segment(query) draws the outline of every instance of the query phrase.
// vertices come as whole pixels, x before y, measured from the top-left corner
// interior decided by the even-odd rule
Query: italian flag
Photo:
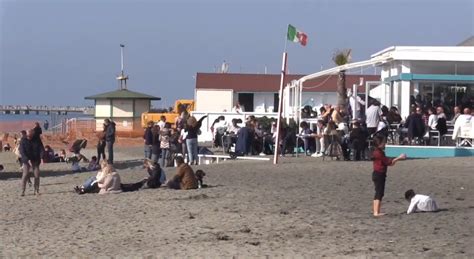
[[[298,42],[303,46],[306,46],[307,42],[307,36],[305,33],[298,30],[293,26],[290,23],[288,26],[287,38],[289,41]]]

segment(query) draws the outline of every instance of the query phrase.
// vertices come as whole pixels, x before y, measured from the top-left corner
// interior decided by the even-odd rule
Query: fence
[[[209,116],[202,121],[201,134],[198,138],[199,142],[207,142],[213,140],[213,136],[210,128],[215,120],[220,116],[224,116],[226,121],[230,123],[232,119],[240,119],[245,122],[248,117],[253,115],[258,118],[260,117],[277,118],[278,114],[276,113],[269,113],[247,112],[240,113],[226,112],[205,112],[195,111],[190,113],[199,120],[202,116]]]
[[[93,118],[73,118],[68,120],[65,119],[58,124],[50,128],[50,132],[56,135],[56,134],[67,135],[71,138],[78,138],[86,136],[95,133],[96,125],[96,120]]]

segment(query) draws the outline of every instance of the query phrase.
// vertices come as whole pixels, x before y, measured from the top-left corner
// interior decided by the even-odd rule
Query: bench
[[[216,159],[216,163],[219,163],[220,160],[224,160],[231,159],[231,156],[229,155],[214,155],[198,154],[198,161],[200,165],[203,159],[210,161],[214,159]],[[266,161],[270,161],[270,158],[264,157],[258,157],[242,156],[238,156],[234,159],[245,160],[249,160]]]

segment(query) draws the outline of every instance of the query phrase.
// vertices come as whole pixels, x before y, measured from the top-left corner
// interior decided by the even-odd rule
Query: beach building
[[[465,105],[470,99],[474,97],[474,47],[465,46],[432,47],[418,46],[393,46],[385,49],[372,55],[372,59],[386,58],[386,62],[379,64],[381,68],[381,80],[383,83],[370,91],[370,96],[381,100],[382,104],[389,106],[397,106],[401,111],[402,118],[408,116],[410,109],[410,100],[418,95],[425,99],[436,101],[451,102],[455,105]]]
[[[215,73],[197,73],[195,91],[196,111],[230,112],[237,102],[242,106],[245,112],[268,113],[276,113],[278,109],[278,102],[279,98],[278,93],[280,85],[280,74],[249,74]],[[337,88],[337,75],[332,75],[310,80],[304,83],[304,90],[302,98],[302,106],[309,105],[313,107],[318,107],[324,104],[336,104],[337,100],[336,90]],[[355,84],[359,85],[361,77],[365,81],[380,81],[380,75],[358,75],[352,74],[346,76],[346,85],[351,86]],[[286,83],[299,79],[304,75],[286,75]]]
[[[142,131],[141,122],[141,114],[150,110],[152,100],[160,100],[161,98],[137,92],[131,91],[127,89],[120,89],[108,92],[86,97],[84,98],[87,99],[94,100],[94,104],[95,110],[94,117],[96,121],[96,130],[102,130],[104,118],[109,118],[116,122],[116,131],[128,132],[135,131]]]
[[[314,79],[336,74],[342,71],[375,66],[381,68],[380,84],[371,85],[366,81],[365,88],[366,96],[370,96],[380,100],[383,106],[397,106],[402,117],[406,119],[410,113],[411,106],[418,99],[435,106],[442,106],[446,115],[451,116],[454,106],[461,106],[461,108],[474,108],[474,38],[472,37],[455,46],[393,46],[373,54],[368,60],[355,62],[307,75],[289,83],[285,90],[290,95],[284,95],[285,98],[296,101],[282,107],[288,110],[297,111],[303,106],[302,102],[293,97],[305,91],[305,83]],[[438,147],[388,145],[386,151],[388,156],[392,156],[396,153],[405,153],[411,157],[433,157],[474,156],[474,148],[459,145],[459,143],[473,143],[460,141],[460,139],[474,140],[474,127],[470,120],[471,116],[462,122],[462,137],[457,130],[457,135],[446,134],[441,136],[439,131],[432,134],[437,137]],[[457,146],[439,147],[441,138],[452,138],[457,140]],[[301,114],[298,112],[294,112],[284,117],[292,117],[299,121]]]

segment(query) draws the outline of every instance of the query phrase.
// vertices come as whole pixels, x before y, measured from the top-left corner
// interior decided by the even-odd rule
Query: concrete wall
[[[195,96],[196,106],[196,110],[203,111],[217,111],[221,112],[225,110],[230,111],[233,106],[233,90],[224,90],[196,89]]]
[[[222,112],[223,110],[230,111],[238,98],[238,93],[232,93],[231,91],[219,90],[202,90],[198,89],[196,92],[196,111]],[[305,105],[316,106],[318,107],[324,104],[337,104],[337,96],[335,92],[303,92],[302,99],[302,104]],[[273,112],[274,104],[274,92],[255,92],[254,95],[254,112],[258,113]],[[249,113],[253,111],[245,111]]]
[[[143,130],[141,126],[141,118],[113,118],[113,120],[116,124],[116,132],[121,132],[143,131]],[[105,118],[96,118],[96,131],[102,131],[103,129],[103,123]]]
[[[113,110],[113,114],[112,114],[114,118],[119,117],[133,117],[133,101],[131,100],[112,100]]]
[[[148,100],[135,100],[135,112],[134,117],[141,117],[141,114],[150,110],[150,101]]]
[[[110,104],[110,100],[96,100],[95,113],[95,117],[109,117],[111,116],[110,111],[111,111]]]

